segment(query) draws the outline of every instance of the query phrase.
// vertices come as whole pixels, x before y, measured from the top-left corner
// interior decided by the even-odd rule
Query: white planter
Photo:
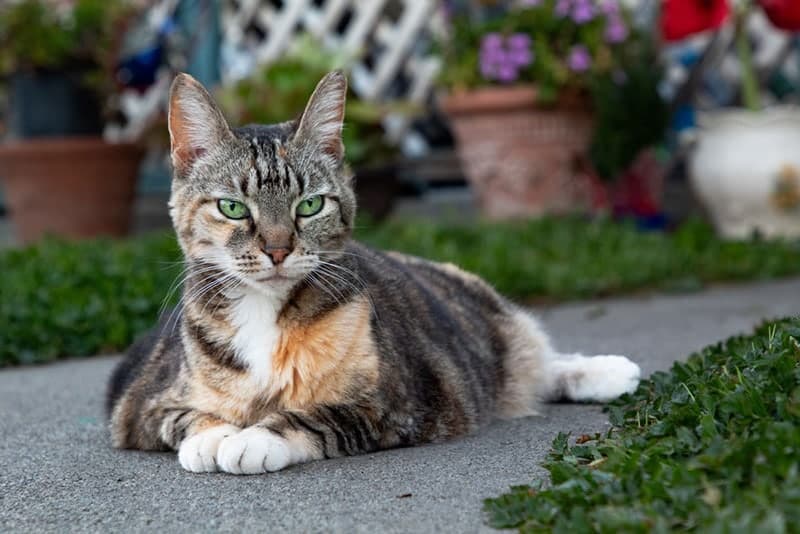
[[[708,209],[718,231],[723,237],[741,239],[751,237],[755,232],[768,237],[800,237],[800,107],[777,107],[762,111],[728,110],[701,115],[698,143],[690,160],[690,177],[695,192]]]

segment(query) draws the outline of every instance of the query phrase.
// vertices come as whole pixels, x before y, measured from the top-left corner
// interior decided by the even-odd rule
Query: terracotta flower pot
[[[20,241],[29,242],[48,234],[77,238],[103,235],[122,236],[128,232],[138,171],[143,152],[139,146],[128,144],[108,144],[100,138],[49,138],[0,145],[0,175],[10,215]]]
[[[365,212],[375,221],[383,220],[391,211],[396,199],[402,188],[400,180],[400,165],[396,162],[387,164],[355,168],[355,189],[358,201],[359,212]]]
[[[543,107],[537,104],[537,92],[532,86],[507,88],[490,88],[449,95],[442,100],[442,108],[449,117],[457,142],[457,149],[463,170],[475,193],[483,214],[490,218],[524,217],[585,210],[591,204],[592,186],[581,168],[585,167],[593,125],[592,116],[583,100],[563,101],[552,107]]]

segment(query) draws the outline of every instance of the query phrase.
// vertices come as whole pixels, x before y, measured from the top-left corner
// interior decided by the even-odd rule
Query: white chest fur
[[[247,365],[251,379],[264,387],[271,381],[272,357],[280,335],[277,318],[280,307],[280,300],[255,292],[246,292],[235,303],[232,310],[231,320],[236,330],[233,341],[237,356],[241,362]]]

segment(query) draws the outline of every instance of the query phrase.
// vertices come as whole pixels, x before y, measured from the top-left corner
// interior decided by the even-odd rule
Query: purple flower
[[[595,16],[594,8],[590,0],[575,0],[572,9],[571,16],[573,21],[578,24],[583,24],[590,21]]]
[[[619,14],[619,5],[617,0],[604,0],[600,2],[600,11],[607,16],[613,16]]]
[[[532,63],[533,56],[530,50],[519,50],[513,51],[513,50],[508,53],[509,62],[513,64],[518,67],[523,67],[528,65]]]
[[[604,36],[606,41],[613,44],[623,42],[628,36],[628,29],[620,16],[614,16],[609,18],[608,22],[606,26]]]
[[[529,50],[531,42],[530,38],[527,34],[521,33],[516,33],[508,37],[507,40],[508,47],[513,50]]]
[[[560,17],[564,17],[568,15],[572,7],[572,0],[558,0],[556,4],[555,9],[556,14]]]
[[[479,57],[480,62],[479,67],[481,75],[486,79],[506,83],[515,81],[519,76],[520,68],[530,65],[533,60],[533,53],[531,49],[531,39],[527,34],[518,33],[505,38],[499,34],[491,33],[483,36]]]
[[[582,45],[574,45],[572,48],[568,57],[567,62],[570,69],[576,72],[585,72],[591,67],[592,59],[586,47]]]
[[[503,44],[503,37],[498,33],[487,33],[483,38],[481,42],[481,51],[488,50],[498,50],[502,48]]]
[[[509,64],[505,64],[499,66],[496,73],[496,79],[501,82],[508,83],[512,82],[516,80],[518,76],[518,71],[513,65]]]

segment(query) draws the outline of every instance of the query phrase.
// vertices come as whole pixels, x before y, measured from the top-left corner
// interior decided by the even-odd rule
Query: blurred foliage
[[[622,224],[603,219],[592,221],[575,217],[500,223],[488,222],[466,225],[447,225],[426,221],[388,223],[359,232],[358,238],[378,248],[392,249],[441,261],[453,262],[485,278],[504,294],[523,300],[541,297],[558,300],[604,296],[649,288],[671,291],[696,289],[709,282],[772,278],[800,273],[800,242],[762,241],[722,241],[708,224],[698,221],[687,222],[672,233],[643,233],[630,224]]]
[[[55,2],[44,0],[21,0],[17,2],[3,2],[0,6],[0,75],[6,76],[23,70],[40,70],[61,71],[71,75],[80,76],[87,85],[99,90],[108,90],[112,83],[110,72],[116,42],[124,21],[133,11],[132,5],[124,0],[74,0],[70,2]]]
[[[567,435],[558,434],[546,465],[552,482],[549,488],[518,486],[502,496],[484,501],[490,524],[496,528],[514,528],[522,532],[590,533],[709,532],[797,532],[800,521],[800,393],[800,317],[763,325],[751,336],[740,336],[707,348],[683,362],[675,363],[669,372],[658,372],[641,383],[637,391],[611,404],[609,413],[614,428],[605,435],[583,436],[571,446]]]
[[[534,220],[525,222],[458,225],[429,222],[393,222],[375,226],[362,222],[355,237],[373,246],[401,251],[457,264],[484,277],[506,295],[522,301],[540,298],[559,300],[603,296],[645,289],[694,290],[708,282],[773,278],[800,273],[800,243],[774,241],[730,242],[718,240],[709,226],[699,222],[687,223],[671,234],[641,233],[631,225],[571,218]],[[90,241],[71,243],[51,239],[22,249],[0,251],[0,364],[21,364],[121,350],[155,321],[163,301],[175,302],[178,291],[169,292],[181,269],[179,248],[170,232],[127,241]]]
[[[0,335],[0,364],[22,364],[48,361],[65,356],[82,356],[123,349],[139,334],[152,325],[172,283],[180,270],[179,250],[173,235],[166,233],[128,241],[97,240],[72,243],[58,240],[47,240],[22,249],[12,249],[0,252]]]
[[[317,84],[325,74],[336,69],[348,70],[354,59],[339,53],[325,51],[321,45],[310,38],[300,38],[295,46],[280,59],[257,69],[252,76],[220,90],[217,95],[225,114],[235,124],[272,124],[294,119],[299,117]],[[371,102],[361,99],[349,90],[347,100],[343,138],[346,149],[346,160],[355,167],[389,163],[397,156],[398,150],[387,141],[380,121],[389,113],[410,113],[415,110],[411,105],[395,102],[385,103]]]
[[[660,69],[654,67],[656,52],[652,53],[623,55],[622,62],[624,66],[619,72],[597,77],[592,83],[591,92],[594,126],[589,154],[595,171],[605,180],[613,180],[631,164],[643,149],[656,145],[663,140],[669,121],[669,108],[657,92],[662,76]]]

